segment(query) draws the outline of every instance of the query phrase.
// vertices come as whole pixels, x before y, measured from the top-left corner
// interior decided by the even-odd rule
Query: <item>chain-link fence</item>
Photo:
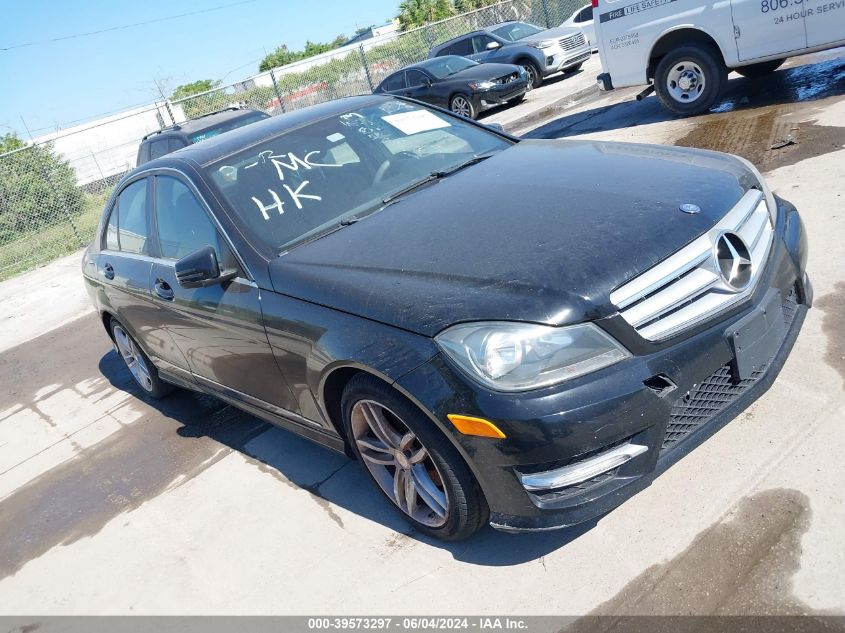
[[[274,115],[342,97],[370,93],[390,72],[426,58],[431,47],[468,32],[508,20],[520,20],[548,27],[557,26],[585,4],[587,0],[504,0],[492,5],[406,32],[383,35],[284,66],[208,92],[175,101],[158,103],[44,137],[28,146],[0,155],[0,280],[72,252],[88,243],[94,234],[104,204],[116,182],[135,165],[138,145],[145,134],[234,105],[258,109]]]

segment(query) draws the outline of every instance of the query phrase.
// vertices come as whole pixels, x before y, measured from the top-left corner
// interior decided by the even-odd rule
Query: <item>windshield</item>
[[[307,239],[384,207],[384,201],[437,172],[447,172],[467,161],[505,149],[511,143],[495,134],[451,116],[399,100],[386,101],[327,118],[292,130],[207,166],[206,170],[242,226],[265,251],[280,253]]]
[[[543,29],[528,23],[520,22],[514,22],[495,29],[493,33],[505,40],[512,42],[540,33]]]
[[[446,55],[448,56],[439,57],[432,60],[421,66],[436,78],[441,79],[455,74],[468,68],[479,65],[478,63],[467,58],[454,55]]]
[[[262,112],[255,112],[246,116],[225,122],[213,127],[208,128],[190,135],[191,142],[194,143],[216,136],[228,131],[236,129],[257,121],[269,118],[269,115]]]

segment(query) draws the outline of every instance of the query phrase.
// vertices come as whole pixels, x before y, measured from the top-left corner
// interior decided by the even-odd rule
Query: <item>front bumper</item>
[[[589,43],[575,50],[565,51],[559,50],[550,54],[547,54],[544,74],[547,75],[564,70],[583,63],[591,58],[592,53]]]
[[[500,84],[490,89],[473,93],[474,104],[478,110],[498,106],[525,95],[528,89],[528,82],[527,78],[520,78],[505,84]]]
[[[806,273],[807,241],[800,219],[793,206],[779,199],[779,215],[772,249],[764,272],[753,294],[726,314],[683,335],[660,344],[645,343],[617,314],[597,322],[635,353],[631,359],[560,386],[519,394],[494,393],[472,383],[440,355],[399,380],[398,385],[415,399],[452,438],[476,476],[487,498],[493,526],[505,530],[546,530],[574,525],[599,517],[651,483],[654,478],[737,415],[771,386],[793,345],[813,296]],[[779,294],[786,326],[778,352],[754,378],[735,384],[731,380],[734,355],[725,332],[773,294]],[[648,448],[612,470],[572,486],[555,490],[528,490],[520,480],[520,475],[562,470],[627,443]],[[508,436],[502,440],[462,436],[445,421],[449,412],[491,419]]]

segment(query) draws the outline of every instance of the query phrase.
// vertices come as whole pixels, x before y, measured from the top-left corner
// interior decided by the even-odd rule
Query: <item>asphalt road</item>
[[[595,522],[559,532],[513,536],[487,529],[467,542],[446,545],[415,534],[369,485],[358,465],[212,399],[182,392],[158,403],[142,400],[96,319],[87,308],[74,257],[0,285],[0,614],[149,613],[406,614],[841,613],[845,607],[844,499],[845,341],[845,57],[838,53],[799,59],[762,82],[734,78],[719,112],[684,121],[666,116],[652,98],[631,102],[631,92],[603,95],[587,92],[587,78],[577,76],[553,82],[549,95],[533,94],[520,112],[491,112],[516,131],[549,138],[595,138],[694,145],[739,153],[759,164],[776,191],[800,207],[810,236],[810,269],[817,299],[792,354],[772,389],[739,417],[624,505]]]

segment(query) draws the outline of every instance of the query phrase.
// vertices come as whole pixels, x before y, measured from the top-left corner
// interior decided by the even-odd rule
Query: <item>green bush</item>
[[[84,194],[77,185],[75,173],[66,160],[53,153],[52,144],[46,144],[25,148],[24,143],[14,135],[0,136],[0,246],[15,240],[21,236],[61,222],[67,223],[69,219],[81,214],[84,207]]]

